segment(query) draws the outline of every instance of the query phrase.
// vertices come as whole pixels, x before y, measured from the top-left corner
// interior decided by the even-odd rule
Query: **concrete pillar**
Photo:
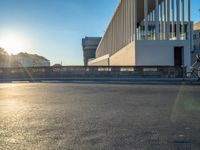
[[[170,37],[170,0],[166,0],[166,12],[167,18],[166,16],[167,20],[166,31],[166,39],[168,40]]]
[[[144,19],[145,18],[144,22],[145,34],[144,32],[145,36],[145,40],[149,39],[148,38],[148,0],[144,0],[144,17],[145,15]]]
[[[153,40],[154,36],[153,28],[154,26],[154,19],[153,10],[151,13],[151,40]]]
[[[184,36],[185,31],[184,26],[184,0],[181,0],[181,2],[182,6],[181,4],[182,10],[181,8],[182,12],[182,20],[181,18],[182,22],[181,20],[182,27],[182,31],[181,29],[182,35],[183,38]]]
[[[150,25],[151,27],[151,21],[150,23],[151,20],[150,13],[148,13],[148,33],[147,37],[149,40],[149,36],[151,32],[149,29]]]
[[[165,41],[166,37],[166,0],[164,0],[164,27],[163,38]]]
[[[125,9],[125,46],[127,43],[127,1],[124,1],[125,7],[124,5]]]
[[[123,8],[121,4],[121,14],[120,12],[121,16],[121,20],[120,27],[121,25],[120,33],[121,37],[120,35],[121,46],[123,46]]]
[[[134,27],[135,31],[134,30],[135,33],[135,38],[134,38],[136,42],[137,38],[137,0],[134,0],[134,22],[135,20],[134,24],[135,28]]]
[[[156,16],[155,18],[156,14],[156,12],[157,11],[153,10],[153,40],[155,40],[155,29],[156,25],[155,27],[156,23]]]
[[[130,26],[131,30],[131,43],[133,40],[133,33],[134,35],[133,30],[133,1],[131,0],[130,3],[131,11],[131,15],[130,13],[131,21],[130,19],[131,23],[131,28]]]
[[[124,2],[122,2],[123,12],[123,46],[125,46],[125,36],[126,38],[125,33],[126,32],[125,29],[126,29],[125,26],[126,25],[125,22],[125,6]]]
[[[176,0],[176,36],[177,40],[180,40],[180,0]]]
[[[192,41],[193,37],[193,25],[191,25],[191,18],[190,17],[191,13],[191,9],[190,6],[191,8],[190,0],[187,0],[187,10],[188,24],[188,30],[187,28],[188,32],[188,37],[187,38],[190,42],[190,49],[187,51],[188,53],[187,57],[188,55],[188,70],[190,71],[191,70],[190,65],[191,67],[191,51],[193,48],[193,39]]]
[[[154,39],[159,40],[159,5],[158,0],[154,0],[156,1],[156,9],[155,14],[156,28],[156,37],[155,35],[156,38]]]
[[[163,40],[163,15],[162,2],[160,5],[160,39]]]
[[[174,18],[174,12],[175,14],[174,7],[174,0],[171,1],[172,3],[171,11],[172,15],[172,37],[173,39],[175,35],[175,31]]]
[[[191,21],[190,14],[191,16],[190,12],[191,14],[190,10],[191,12],[190,7],[190,0],[187,0],[187,15],[188,19],[186,20],[188,20],[187,31],[188,35],[187,33],[187,39],[189,39],[191,41],[190,37],[191,39],[191,27],[190,29],[191,24],[190,23]]]

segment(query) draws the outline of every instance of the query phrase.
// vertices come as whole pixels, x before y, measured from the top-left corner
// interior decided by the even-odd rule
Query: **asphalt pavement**
[[[0,150],[20,150],[24,149],[35,150],[120,150],[200,150],[200,87],[197,85],[185,85],[180,84],[176,85],[156,84],[131,84],[91,83],[7,83],[5,84],[0,84]]]

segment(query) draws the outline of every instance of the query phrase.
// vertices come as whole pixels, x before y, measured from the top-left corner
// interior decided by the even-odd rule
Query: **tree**
[[[6,51],[6,50],[0,47],[0,66],[1,66],[5,65],[8,61],[9,59],[9,55]]]
[[[0,47],[0,56],[8,56],[8,54],[4,48]]]

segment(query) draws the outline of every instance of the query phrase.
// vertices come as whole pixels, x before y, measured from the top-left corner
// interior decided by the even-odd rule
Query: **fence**
[[[122,78],[131,78],[144,77],[142,78],[149,77],[153,77],[172,78],[183,77],[184,71],[185,73],[185,68],[168,66],[114,66],[110,67],[104,66],[93,66],[89,67],[79,66],[64,66],[60,67],[42,67],[20,68],[0,68],[0,79],[1,81],[6,80],[34,80],[32,81],[39,79],[60,79],[81,78],[91,78],[100,77],[105,78],[103,77]]]

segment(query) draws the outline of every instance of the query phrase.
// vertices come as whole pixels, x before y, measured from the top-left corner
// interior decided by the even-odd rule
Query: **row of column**
[[[144,0],[144,34],[146,41],[148,38],[148,34],[149,30],[148,29],[149,25],[153,24],[155,27],[155,39],[158,40],[169,40],[170,38],[175,39],[181,39],[181,34],[182,32],[182,36],[186,33],[185,28],[185,0],[162,0],[162,2],[159,2],[159,0],[154,0],[155,2],[155,9],[151,11],[150,11],[148,7],[151,0]],[[187,2],[187,31],[188,39],[190,36],[190,0],[186,0]],[[180,11],[181,13],[181,22],[180,19]],[[175,11],[176,13],[176,21],[175,18]],[[176,4],[176,9],[175,7]],[[176,31],[175,29],[176,26]],[[181,31],[180,29],[181,26]]]
[[[98,47],[96,53],[96,57],[100,57],[108,54],[111,55],[115,53],[119,50],[124,47],[130,43],[134,40],[135,40],[135,33],[136,23],[135,19],[136,13],[136,8],[135,10],[137,0],[121,0],[112,18]]]

